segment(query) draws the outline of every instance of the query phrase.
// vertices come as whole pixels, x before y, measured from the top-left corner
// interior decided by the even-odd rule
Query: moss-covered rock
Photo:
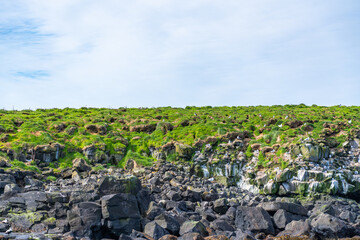
[[[175,145],[175,151],[178,157],[182,159],[189,160],[191,158],[194,151],[194,149],[190,146],[186,144],[178,143],[176,144]]]
[[[270,180],[264,187],[264,193],[267,194],[271,194],[273,195],[278,193],[279,189],[279,184],[276,182],[272,180]]]

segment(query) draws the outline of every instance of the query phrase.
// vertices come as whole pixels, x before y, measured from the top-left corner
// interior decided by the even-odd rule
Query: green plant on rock
[[[56,181],[58,179],[54,176],[48,176],[47,179],[48,180],[52,181]]]
[[[249,160],[253,155],[253,154],[251,146],[249,145],[247,148],[246,152],[245,153],[246,156]]]
[[[40,173],[41,171],[35,166],[31,165],[27,165],[23,162],[16,160],[12,160],[14,161],[11,161],[12,168],[14,169],[18,168],[20,169],[32,171]]]

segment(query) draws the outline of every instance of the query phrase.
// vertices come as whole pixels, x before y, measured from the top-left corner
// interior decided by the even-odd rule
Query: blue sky
[[[204,105],[218,106],[291,104],[346,105],[360,105],[360,1],[356,0],[309,0],[297,1],[275,0],[262,1],[258,0],[245,1],[195,0],[190,1],[140,0],[125,1],[111,0],[98,1],[92,0],[8,0],[0,2],[0,108],[15,109],[66,107],[138,107]]]

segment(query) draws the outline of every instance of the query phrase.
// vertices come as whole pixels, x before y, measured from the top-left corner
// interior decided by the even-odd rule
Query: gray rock
[[[189,233],[185,233],[185,234],[180,236],[178,239],[179,240],[201,240],[205,239],[201,236],[202,235],[196,232],[191,232]]]
[[[286,225],[285,230],[279,233],[277,236],[288,236],[286,235],[292,236],[296,236],[309,235],[310,233],[311,228],[308,222],[306,221],[292,221]]]
[[[217,199],[214,203],[214,211],[217,213],[221,214],[225,214],[228,209],[227,200],[224,198],[219,198],[221,199]]]
[[[21,191],[21,189],[17,184],[11,183],[13,184],[9,184],[5,185],[4,190],[4,194],[15,193],[17,193]]]
[[[110,232],[117,236],[119,236],[122,234],[128,234],[132,233],[133,230],[140,231],[141,229],[141,222],[139,218],[121,218],[123,219],[112,220],[106,221],[106,226]]]
[[[102,196],[111,194],[124,193],[130,193],[136,195],[141,189],[141,184],[140,180],[136,177],[132,175],[126,175],[119,178],[117,178],[113,176],[106,176],[100,181],[98,191],[101,197]]]
[[[154,221],[153,221],[146,224],[144,229],[144,233],[147,234],[156,240],[169,233],[169,232],[162,227]]]
[[[208,234],[208,233],[204,224],[199,221],[187,221],[183,223],[180,228],[180,232],[179,232],[181,236],[187,233],[198,233],[202,236],[207,236]]]
[[[141,215],[144,215],[148,209],[149,205],[151,201],[150,197],[150,193],[148,189],[142,188],[136,195],[136,197],[138,204]]]
[[[150,220],[151,220],[151,221],[155,219],[155,217],[159,215],[165,211],[165,210],[156,203],[153,201],[151,202],[150,203],[148,209],[146,213],[146,217]]]
[[[87,236],[92,237],[93,231],[99,231],[101,226],[101,206],[93,202],[83,202],[74,207],[71,211],[68,212],[67,217],[70,226],[70,230],[77,236]]]
[[[140,218],[140,213],[138,207],[137,200],[135,196],[131,194],[119,193],[121,194],[113,194],[104,196],[101,200],[102,212],[103,218],[110,220],[117,220],[121,218]]]
[[[300,220],[301,218],[301,216],[292,214],[282,209],[280,209],[274,214],[273,219],[274,223],[276,227],[280,229],[284,229],[288,223],[289,223],[294,220]]]
[[[155,218],[155,222],[160,226],[168,231],[170,234],[177,235],[179,234],[180,227],[180,223],[178,222],[176,218],[167,213],[163,213],[161,214]]]
[[[257,239],[253,237],[252,234],[244,232],[240,230],[237,230],[236,233],[236,237],[232,240],[255,240]]]
[[[308,211],[302,206],[298,204],[285,202],[263,202],[258,205],[258,206],[269,212],[275,212],[279,210],[280,209],[286,210],[288,212],[299,215],[307,216]]]
[[[257,207],[245,207],[239,206],[237,209],[235,223],[236,227],[241,230],[244,231],[248,230],[255,233],[262,232],[266,233],[267,234],[274,234],[275,230],[270,216],[264,209]]]
[[[177,192],[172,190],[170,191],[165,195],[171,200],[174,201],[178,201],[182,200],[182,199],[181,195]]]
[[[73,160],[73,168],[80,172],[86,172],[91,170],[91,167],[88,165],[87,164],[85,160],[81,158],[77,158]]]
[[[352,236],[353,231],[350,227],[345,224],[345,222],[335,217],[328,214],[321,213],[321,214],[314,218],[310,223],[313,231],[320,235],[324,237],[334,238],[341,237],[347,237]]]
[[[229,231],[233,232],[235,229],[226,221],[222,219],[218,219],[214,220],[214,221],[210,223],[210,227],[217,231],[219,230],[222,231]]]

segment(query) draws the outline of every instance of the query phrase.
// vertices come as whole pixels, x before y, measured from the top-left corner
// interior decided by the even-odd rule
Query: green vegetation
[[[360,107],[354,106],[335,106],[329,107],[300,105],[232,107],[199,107],[173,108],[169,107],[153,108],[130,108],[108,109],[104,108],[56,109],[46,109],[15,111],[0,110],[0,153],[2,157],[8,149],[23,153],[31,159],[31,152],[36,146],[57,143],[63,146],[62,155],[56,164],[52,163],[49,167],[71,167],[73,158],[84,158],[87,162],[97,164],[92,160],[110,157],[109,164],[123,167],[128,159],[133,159],[137,164],[150,165],[154,160],[151,150],[172,142],[188,145],[202,151],[208,142],[209,137],[216,138],[211,144],[215,149],[221,141],[221,137],[231,132],[244,132],[250,144],[257,143],[262,147],[278,145],[276,154],[278,158],[289,149],[290,144],[301,142],[304,138],[322,139],[328,146],[341,148],[343,143],[351,138],[360,136],[360,124],[359,117]],[[11,162],[13,168],[18,168],[35,171],[39,171],[37,167],[16,160]],[[95,149],[94,158],[88,160],[83,149],[92,145]],[[178,160],[176,153],[170,152],[168,156],[173,161]],[[250,145],[245,153],[248,158],[253,156]],[[267,163],[266,158],[258,164],[265,167]],[[286,168],[286,163],[280,161],[281,168]]]
[[[52,181],[56,181],[58,179],[54,176],[48,176],[47,179],[48,180]]]
[[[12,161],[11,164],[13,169],[19,168],[19,169],[32,171],[39,172],[40,174],[40,170],[35,166],[29,165],[27,165],[23,162],[16,160]]]

